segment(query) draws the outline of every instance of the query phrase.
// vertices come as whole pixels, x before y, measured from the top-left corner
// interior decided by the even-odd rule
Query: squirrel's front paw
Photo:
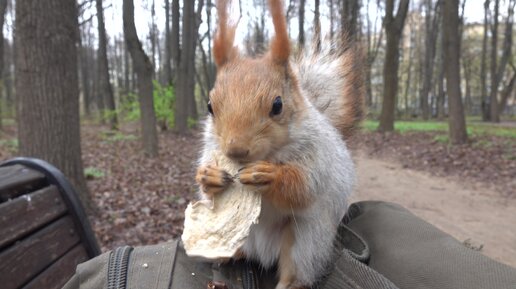
[[[253,186],[255,190],[262,193],[267,192],[272,184],[276,180],[277,170],[277,165],[270,162],[263,161],[259,161],[248,165],[243,168],[239,171],[238,178],[241,183],[245,185]]]
[[[233,180],[230,174],[225,171],[217,166],[213,165],[207,165],[205,166],[201,166],[197,169],[196,180],[200,187],[203,193],[212,196],[219,193],[223,192],[229,185]]]

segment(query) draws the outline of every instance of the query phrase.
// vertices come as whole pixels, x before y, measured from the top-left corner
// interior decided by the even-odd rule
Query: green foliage
[[[8,150],[13,152],[17,151],[19,144],[18,139],[6,139],[4,140],[0,140],[0,146],[6,147]]]
[[[14,118],[2,118],[2,124],[7,126],[11,126],[16,125],[16,122]],[[5,113],[5,111],[2,111],[2,113]]]
[[[105,177],[105,172],[100,169],[93,167],[89,167],[85,168],[84,173],[85,177],[89,180],[102,178]]]
[[[119,109],[124,120],[127,121],[135,121],[140,119],[140,110],[138,97],[137,95],[133,93],[128,93],[130,94],[127,94],[124,100],[120,106]]]
[[[188,116],[187,123],[188,128],[193,128],[197,126],[198,122],[196,119],[189,117]]]
[[[174,125],[175,94],[173,86],[161,86],[157,81],[153,81],[154,88],[153,93],[154,106],[157,122],[162,124],[166,124],[167,127],[173,127]],[[140,119],[140,109],[138,97],[136,94],[130,93],[126,97],[120,109],[122,111],[123,119],[127,121],[134,121]]]
[[[172,85],[163,87],[156,81],[154,81],[154,89],[153,93],[154,99],[154,104],[156,116],[159,123],[165,123],[169,127],[174,127],[174,120],[175,98],[175,93],[174,89]]]
[[[105,142],[112,143],[122,141],[132,141],[137,139],[137,136],[136,136],[132,134],[125,134],[119,131],[104,131],[102,132],[101,133],[101,137]]]

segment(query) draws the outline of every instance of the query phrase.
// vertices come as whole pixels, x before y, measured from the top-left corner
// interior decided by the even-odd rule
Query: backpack
[[[337,257],[333,266],[314,288],[327,289],[430,289],[434,288],[503,289],[516,289],[516,269],[497,262],[472,249],[414,215],[400,206],[392,203],[376,201],[367,201],[352,204],[340,225],[335,243]],[[274,268],[266,270],[251,262],[245,261],[229,261],[225,263],[216,263],[197,258],[188,257],[179,240],[154,245],[136,247],[124,246],[105,253],[78,266],[75,274],[62,289],[88,289],[92,288],[125,289],[186,289],[191,288],[228,289],[265,289],[274,288],[277,282]]]

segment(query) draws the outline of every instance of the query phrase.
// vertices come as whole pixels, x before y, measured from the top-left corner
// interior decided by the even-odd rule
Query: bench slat
[[[36,190],[45,186],[46,182],[45,176],[43,173],[30,169],[21,165],[11,165],[13,166],[0,167],[0,203],[16,197],[22,194]]]
[[[30,283],[23,287],[23,289],[39,289],[43,288],[48,289],[60,289],[72,276],[75,272],[75,269],[77,265],[89,259],[87,253],[82,245],[77,245],[65,255],[36,277]]]
[[[79,237],[74,228],[74,224],[72,220],[69,216],[65,216],[18,243],[8,248],[0,254],[0,283],[3,289],[12,289],[17,288],[25,283],[47,267],[80,241]]]
[[[0,204],[0,248],[1,248],[18,239],[47,223],[55,219],[66,211],[66,207],[56,186],[52,185],[30,194],[22,196],[10,201]]]

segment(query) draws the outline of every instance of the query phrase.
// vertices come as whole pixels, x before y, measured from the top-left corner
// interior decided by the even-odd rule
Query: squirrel
[[[259,262],[265,269],[277,264],[279,281],[275,289],[292,288],[308,288],[314,284],[326,273],[335,255],[333,244],[339,224],[347,209],[347,200],[354,186],[354,165],[345,142],[352,136],[364,114],[364,92],[361,60],[362,55],[358,46],[348,41],[340,51],[323,52],[314,50],[297,57],[292,56],[282,0],[268,0],[268,5],[273,21],[275,34],[266,53],[256,58],[250,58],[240,54],[234,43],[236,24],[230,24],[228,0],[217,0],[218,24],[213,46],[213,53],[217,71],[216,83],[210,92],[208,106],[209,115],[204,125],[203,146],[196,177],[202,195],[211,196],[223,192],[231,182],[238,181],[262,195],[262,209],[258,224],[253,225],[248,238],[239,253],[247,259]],[[235,179],[215,164],[212,158],[213,151],[219,151],[243,166]]]

